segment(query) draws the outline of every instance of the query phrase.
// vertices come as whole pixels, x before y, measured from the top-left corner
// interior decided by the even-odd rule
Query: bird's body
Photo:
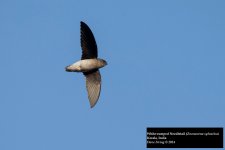
[[[66,71],[71,72],[87,72],[97,69],[104,67],[106,64],[107,66],[107,62],[105,60],[101,59],[83,59],[85,60],[80,60],[71,65],[66,68]]]
[[[81,22],[81,41],[82,53],[81,60],[78,61],[66,67],[66,71],[71,72],[82,72],[86,78],[86,87],[88,94],[89,101],[92,109],[92,107],[94,107],[98,100],[100,95],[101,87],[101,76],[99,70],[101,68],[108,64],[105,60],[101,59],[98,58],[97,45],[93,34],[89,27],[83,22]]]

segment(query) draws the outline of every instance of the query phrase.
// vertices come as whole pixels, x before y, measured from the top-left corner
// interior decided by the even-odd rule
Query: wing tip
[[[94,108],[95,105],[90,105],[91,110],[93,108]]]
[[[96,100],[96,102],[92,104],[90,102],[90,107],[91,109],[94,108],[94,107],[96,104],[98,100]]]
[[[87,25],[84,21],[80,21],[81,26],[87,26]]]

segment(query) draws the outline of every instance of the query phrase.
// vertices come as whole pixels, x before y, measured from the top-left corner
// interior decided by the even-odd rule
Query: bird
[[[96,42],[93,34],[91,30],[88,26],[87,24],[82,21],[80,23],[80,39],[82,52],[81,59],[74,63],[68,66],[64,69],[68,72],[82,72],[86,79],[86,88],[90,105],[92,109],[96,104],[99,98],[101,90],[101,75],[99,69],[107,65],[107,63],[104,59],[98,58],[98,50]]]

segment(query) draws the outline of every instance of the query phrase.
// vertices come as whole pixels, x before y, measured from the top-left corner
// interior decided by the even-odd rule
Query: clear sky
[[[92,149],[101,150],[146,150],[146,127],[224,127],[225,121],[225,1],[221,0],[137,0],[66,0],[0,0],[0,66],[1,70],[0,87],[0,150],[73,150],[77,149],[84,150]],[[65,72],[65,67],[81,58],[80,37],[80,21],[86,22],[93,31],[98,45],[99,57],[108,60],[108,65],[101,70],[102,78],[102,90],[100,98],[96,106],[91,110],[88,101],[84,78],[82,74]]]

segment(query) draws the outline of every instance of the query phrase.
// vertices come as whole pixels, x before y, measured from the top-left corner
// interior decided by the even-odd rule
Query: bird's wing
[[[98,57],[97,46],[94,36],[92,32],[89,27],[85,23],[81,21],[81,26],[80,24],[81,30],[81,41],[82,55],[81,59],[83,60],[84,59],[89,59],[96,58]]]
[[[94,107],[98,100],[100,95],[101,87],[101,77],[100,73],[98,69],[94,70],[93,71],[84,73],[84,74],[86,78],[86,86],[88,94],[89,101],[92,109],[92,107]]]

